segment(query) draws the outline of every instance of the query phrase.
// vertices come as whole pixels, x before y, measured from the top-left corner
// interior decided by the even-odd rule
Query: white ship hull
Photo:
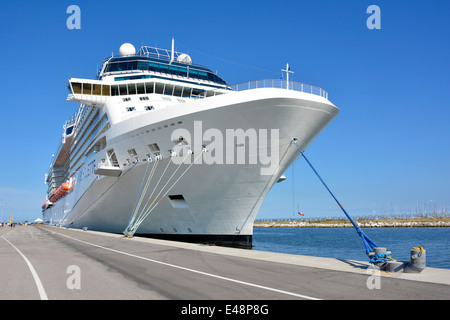
[[[303,150],[337,114],[339,109],[323,97],[306,93],[282,89],[266,88],[231,93],[197,101],[192,101],[120,122],[111,127],[106,134],[109,148],[114,148],[116,152],[136,149],[138,162],[132,158],[118,160],[122,165],[120,177],[96,174],[105,153],[93,153],[84,162],[84,166],[75,176],[76,185],[72,191],[44,212],[44,222],[54,225],[118,233],[122,233],[128,225],[138,199],[142,195],[142,204],[154,202],[154,208],[139,226],[135,234],[168,239],[195,241],[251,246],[254,219],[265,197],[271,188],[299,154],[291,141],[295,137]],[[208,164],[203,158],[206,153],[201,154],[202,146],[208,147],[211,141],[202,140],[204,131],[217,128],[226,137],[226,129],[265,130],[269,133],[276,129],[278,137],[277,148],[271,147],[269,137],[265,143],[252,144],[248,139],[244,144],[238,144],[234,141],[224,141],[223,163]],[[174,148],[172,132],[177,129],[185,129],[192,134],[191,146],[195,153],[190,157],[199,159],[198,163],[177,165],[168,152]],[[226,153],[233,149],[236,154],[239,148],[244,148],[248,158],[257,159],[274,151],[278,152],[276,165],[249,160],[242,164],[226,162]],[[143,161],[144,155],[148,154],[148,144],[157,143],[161,150],[163,160]],[[156,166],[146,194],[142,193],[142,186],[149,180],[152,166]],[[169,195],[182,195],[182,201],[169,199]],[[270,166],[274,169],[270,175],[261,173]],[[179,178],[163,199],[164,192]],[[198,140],[198,126],[200,122],[202,131]]]

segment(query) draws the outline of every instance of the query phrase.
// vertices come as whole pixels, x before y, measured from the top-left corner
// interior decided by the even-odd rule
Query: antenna
[[[291,71],[290,72],[290,68],[288,62],[286,65],[286,70],[281,69],[283,70],[280,71],[286,72],[286,78],[287,80],[286,89],[290,90],[289,89],[289,73],[295,73]]]

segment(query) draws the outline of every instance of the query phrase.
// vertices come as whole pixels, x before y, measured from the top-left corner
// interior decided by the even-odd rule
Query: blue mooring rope
[[[303,157],[312,169],[322,183],[331,195],[336,202],[347,217],[355,228],[357,232],[362,239],[365,247],[366,253],[368,256],[370,252],[373,252],[373,248],[379,247],[371,240],[371,239],[367,237],[359,227],[349,215],[337,199],[328,187],[315,169],[306,157],[296,142],[295,138],[293,138],[292,141],[300,152]]]

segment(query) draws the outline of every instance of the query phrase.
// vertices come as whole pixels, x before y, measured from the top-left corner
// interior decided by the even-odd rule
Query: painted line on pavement
[[[31,263],[22,252],[3,236],[1,237],[7,242],[20,254],[27,264],[32,274],[39,292],[39,293],[41,300],[48,300],[45,290],[36,271]]]
[[[321,300],[321,299],[313,297],[286,291],[264,286],[243,281],[225,277],[201,271],[180,266],[156,260],[132,254],[114,249],[109,248],[82,240],[71,237],[57,232],[51,231],[52,232],[76,241],[83,243],[113,252],[144,260],[174,268],[191,272],[223,280],[240,284],[248,286],[262,289],[270,291],[284,294],[301,298],[311,300]]]

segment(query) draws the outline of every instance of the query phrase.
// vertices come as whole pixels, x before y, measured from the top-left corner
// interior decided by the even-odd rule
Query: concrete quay
[[[138,237],[122,239],[121,235],[44,226],[18,226],[14,228],[0,227],[0,300],[204,300],[265,300],[446,300],[450,299],[450,270],[445,269],[427,268],[420,274],[388,274],[373,271],[366,262],[304,256],[158,240]]]

